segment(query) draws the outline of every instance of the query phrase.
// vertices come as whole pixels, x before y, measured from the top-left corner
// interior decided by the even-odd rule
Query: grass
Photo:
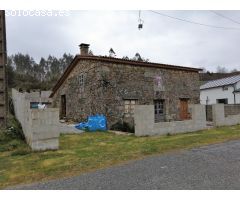
[[[140,159],[146,156],[196,147],[236,139],[240,139],[240,125],[235,126],[225,127],[185,134],[165,136],[144,137],[140,137],[121,135],[114,135],[113,133],[105,132],[85,133],[81,135],[60,135],[60,149],[56,151],[35,152],[31,152],[28,146],[21,140],[5,134],[0,134],[0,188],[4,188],[10,186],[54,179],[75,175],[110,166],[134,159]]]

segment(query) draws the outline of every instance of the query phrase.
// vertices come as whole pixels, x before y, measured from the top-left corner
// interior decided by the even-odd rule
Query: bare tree
[[[218,66],[216,70],[217,73],[228,73],[228,70],[224,67]]]
[[[237,72],[239,71],[235,68],[231,70],[231,73]]]
[[[199,72],[202,73],[206,73],[207,72],[206,68],[202,67],[203,68],[199,68],[203,70]]]

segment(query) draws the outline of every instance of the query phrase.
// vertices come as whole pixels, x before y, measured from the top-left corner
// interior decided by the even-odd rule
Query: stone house
[[[162,121],[185,120],[190,118],[188,104],[198,104],[200,101],[199,78],[199,73],[200,69],[171,65],[136,61],[111,57],[95,56],[89,54],[89,44],[80,44],[80,55],[76,55],[54,87],[51,96],[53,99],[53,106],[60,107],[60,117],[77,121],[85,121],[88,115],[97,114],[102,114],[106,115],[108,123],[108,128],[112,128],[117,124],[122,124],[125,122],[133,127],[134,123],[133,118],[135,105],[155,105],[155,121]]]

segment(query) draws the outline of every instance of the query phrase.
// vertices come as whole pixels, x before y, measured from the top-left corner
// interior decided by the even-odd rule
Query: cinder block
[[[139,136],[148,135],[163,135],[169,133],[173,134],[189,132],[206,129],[206,121],[205,106],[203,105],[196,105],[195,104],[189,106],[191,111],[192,118],[191,120],[179,121],[164,122],[154,123],[154,106],[152,105],[145,106],[141,105],[136,106],[134,118],[135,120],[135,135]]]

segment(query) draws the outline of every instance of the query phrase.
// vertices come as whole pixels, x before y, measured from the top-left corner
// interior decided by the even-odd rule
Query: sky
[[[143,21],[143,29],[139,30],[138,27],[139,11],[66,11],[66,16],[26,16],[20,11],[15,15],[12,11],[8,11],[6,19],[7,35],[7,43],[8,55],[19,53],[27,53],[37,61],[42,57],[47,58],[49,54],[60,58],[66,52],[74,55],[79,54],[79,43],[90,43],[90,48],[95,55],[109,55],[109,49],[113,48],[117,57],[121,58],[124,56],[131,58],[138,52],[143,57],[148,59],[152,62],[203,68],[213,72],[217,66],[225,67],[229,70],[236,69],[240,70],[240,11],[216,11],[219,13],[235,21],[234,22],[209,11],[156,11],[163,14],[199,23],[216,26],[236,28],[237,29],[227,29],[213,28],[189,23],[160,15],[150,11],[143,10],[140,17]]]

